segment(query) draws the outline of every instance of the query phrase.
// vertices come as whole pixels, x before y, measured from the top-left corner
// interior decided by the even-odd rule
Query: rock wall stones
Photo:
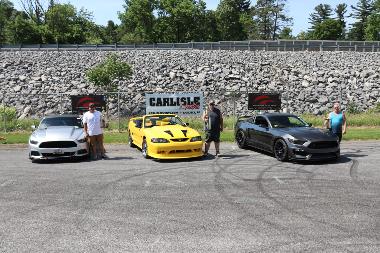
[[[279,52],[245,51],[153,50],[118,51],[117,53],[124,60],[133,66],[133,76],[127,81],[120,82],[120,109],[122,116],[144,111],[144,91],[164,92],[179,91],[203,91],[206,99],[212,98],[217,100],[226,114],[247,114],[247,93],[259,91],[278,91],[282,93],[283,106],[291,112],[321,114],[331,109],[333,101],[342,101],[343,108],[353,103],[360,110],[367,110],[380,102],[380,53],[346,52]],[[0,101],[8,106],[15,106],[22,117],[67,111],[71,109],[69,94],[101,93],[101,90],[89,83],[85,77],[85,71],[102,61],[111,52],[96,51],[15,51],[13,52],[0,52]],[[117,95],[113,93],[108,100],[110,114],[117,115]]]

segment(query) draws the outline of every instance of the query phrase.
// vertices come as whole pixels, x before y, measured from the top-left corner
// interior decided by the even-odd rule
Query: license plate
[[[52,152],[55,154],[63,154],[64,153],[63,150],[59,149],[55,150]]]

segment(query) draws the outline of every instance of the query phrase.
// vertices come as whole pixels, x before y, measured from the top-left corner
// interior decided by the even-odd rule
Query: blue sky
[[[287,0],[287,9],[289,16],[293,17],[294,21],[293,28],[293,35],[297,35],[301,30],[306,31],[309,26],[308,19],[311,12],[313,12],[314,7],[321,3],[330,5],[334,8],[338,3],[345,3],[349,6],[354,5],[360,0]],[[79,9],[82,7],[93,13],[94,20],[97,24],[106,25],[108,20],[112,20],[116,23],[119,23],[117,12],[123,10],[124,0],[110,0],[106,1],[102,0],[72,0],[68,1],[64,0],[58,2],[65,3],[69,2]],[[207,5],[207,9],[211,9],[215,10],[220,1],[218,0],[205,0]],[[19,9],[19,0],[13,0],[15,7]],[[251,0],[252,5],[257,1]],[[353,20],[348,20],[350,24]],[[49,1],[45,0],[46,4]],[[349,7],[349,12],[351,11]]]

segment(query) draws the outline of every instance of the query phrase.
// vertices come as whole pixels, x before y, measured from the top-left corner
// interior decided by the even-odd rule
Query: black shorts
[[[339,137],[339,142],[341,142],[342,138],[342,133],[335,133],[333,134],[337,135],[338,139]]]
[[[205,133],[207,134],[206,135],[205,142],[209,143],[213,141],[216,142],[220,142],[220,131],[209,131]]]

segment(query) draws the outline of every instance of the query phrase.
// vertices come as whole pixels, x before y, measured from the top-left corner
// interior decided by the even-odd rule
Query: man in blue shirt
[[[333,107],[333,111],[329,113],[328,117],[326,118],[325,119],[325,124],[330,131],[338,136],[340,142],[342,138],[342,134],[346,134],[346,117],[344,113],[340,108],[340,103],[336,102]]]

